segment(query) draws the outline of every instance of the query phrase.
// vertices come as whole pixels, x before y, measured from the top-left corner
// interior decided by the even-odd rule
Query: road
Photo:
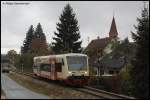
[[[26,88],[25,88],[17,83],[13,80],[8,77],[7,74],[3,73],[1,75],[1,86],[4,91],[6,95],[6,99],[51,99],[47,96],[45,96],[41,94],[36,93],[31,91]]]

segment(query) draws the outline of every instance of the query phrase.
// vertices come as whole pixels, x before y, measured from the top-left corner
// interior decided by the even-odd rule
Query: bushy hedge
[[[14,65],[16,68],[16,70],[22,70],[20,69],[21,67],[21,62],[20,64],[21,55],[19,54],[17,54],[14,60]]]
[[[27,53],[26,54],[18,55],[16,56],[15,61],[15,67],[16,67],[18,71],[22,71],[23,69],[23,72],[27,72],[28,74],[28,72],[31,73],[32,71],[33,61],[33,57],[36,55]]]
[[[89,85],[99,88],[99,87],[104,90],[109,91],[116,93],[127,95],[132,96],[134,97],[132,91],[133,93],[134,89],[132,83],[132,79],[130,73],[130,69],[131,71],[132,66],[131,64],[127,64],[126,67],[126,69],[122,70],[120,73],[120,74],[112,76],[91,76],[89,81]]]
[[[132,83],[132,79],[130,73],[130,69],[131,71],[132,65],[131,64],[127,64],[126,69],[127,70],[123,70],[120,74],[121,80],[121,93],[131,96],[132,96],[132,91],[134,91],[133,88]]]
[[[104,90],[113,92],[118,93],[122,93],[122,81],[121,76],[117,75],[115,76],[100,76],[102,77],[98,76],[94,76],[90,77],[89,84],[90,85],[95,87],[100,88]]]
[[[30,54],[26,53],[28,54],[24,54],[22,55],[23,65],[23,71],[26,72],[32,72],[33,60],[34,54]]]
[[[102,89],[107,91],[111,91],[112,89],[106,82],[104,77],[96,76],[91,76],[89,81],[89,85],[93,86],[93,87]]]

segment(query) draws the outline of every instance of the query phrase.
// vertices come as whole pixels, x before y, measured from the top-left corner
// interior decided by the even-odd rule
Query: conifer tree
[[[44,35],[42,27],[40,23],[38,23],[38,24],[35,31],[34,36],[34,38],[39,38],[43,40],[46,40],[45,33]]]
[[[56,28],[58,32],[54,32],[54,33],[56,37],[53,37],[53,40],[55,40],[55,42],[52,42],[53,47],[53,51],[56,53],[65,53],[72,52],[76,53],[81,52],[81,45],[82,41],[79,41],[80,37],[79,26],[78,27],[78,22],[75,16],[75,12],[74,14],[73,9],[68,3],[64,8],[64,9],[59,19],[60,21],[61,22],[57,23],[57,27]]]
[[[131,74],[132,80],[133,89],[132,90],[133,95],[134,95],[139,98],[147,98],[148,100],[149,96],[149,12],[148,8],[144,7],[144,9],[142,11],[141,18],[137,18],[138,24],[139,25],[135,26],[136,32],[136,34],[132,32],[132,36],[135,41],[136,45],[136,54],[134,60],[132,62],[133,67],[130,74]]]
[[[38,24],[35,31],[33,40],[32,41],[30,47],[31,45],[31,53],[33,53],[37,55],[44,55],[48,54],[48,45],[46,41],[46,37],[44,33],[43,34],[43,30],[42,27],[40,23],[38,23]]]
[[[30,45],[32,40],[34,36],[34,32],[33,25],[31,25],[27,33],[26,32],[26,37],[24,41],[23,46],[21,48],[21,54],[23,54],[29,52],[30,52],[31,48]]]

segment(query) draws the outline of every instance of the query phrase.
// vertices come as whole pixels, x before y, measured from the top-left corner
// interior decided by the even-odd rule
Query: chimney
[[[99,35],[98,37],[97,35],[97,39],[100,39]]]

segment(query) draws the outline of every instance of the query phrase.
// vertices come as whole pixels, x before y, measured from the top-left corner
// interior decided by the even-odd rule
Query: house
[[[136,52],[136,44],[131,42],[126,42],[126,43],[122,41],[122,43],[120,44],[112,50],[113,51],[108,54],[104,56],[99,60],[101,68],[104,68],[102,72],[100,72],[104,75],[111,75],[118,74],[123,71],[126,71],[127,67],[130,67],[130,64],[133,59],[134,59]]]
[[[102,69],[103,67],[103,71],[100,73],[105,76],[106,75],[112,75],[119,74],[119,73],[121,70],[125,65],[125,57],[124,56],[120,56],[117,58],[114,57],[112,53],[111,53],[106,56],[101,60],[100,59],[101,65],[102,67],[103,65]]]
[[[113,44],[118,42],[118,34],[116,25],[115,20],[115,19],[113,16],[112,22],[109,33],[109,37],[101,38],[97,37],[99,38],[92,40],[86,48],[85,47],[84,53],[85,53],[90,57],[89,62],[90,66],[92,66],[96,72],[97,75],[103,75],[105,73],[110,73],[108,72],[112,73],[111,70],[114,69],[118,69],[115,71],[119,71],[120,69],[120,65],[122,68],[123,63],[122,65],[122,60],[120,63],[120,60],[117,60],[113,59],[108,62],[112,64],[109,64],[109,67],[107,64],[101,61],[100,60],[106,55],[112,52],[112,48],[111,50]],[[103,63],[103,65],[105,64],[105,66],[102,66]],[[110,65],[112,65],[114,66],[110,66]]]

